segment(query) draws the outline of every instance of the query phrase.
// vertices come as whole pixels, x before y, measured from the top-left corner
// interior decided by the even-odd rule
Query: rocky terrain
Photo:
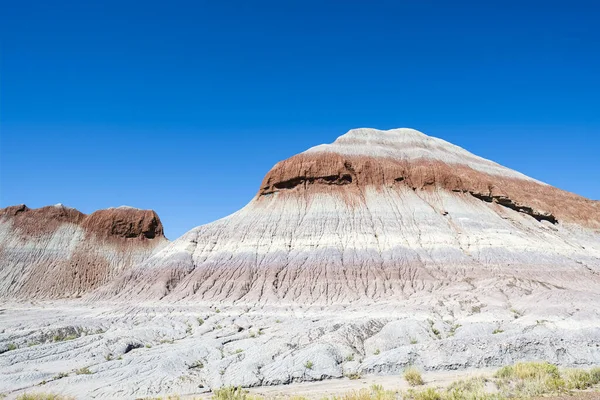
[[[245,208],[224,219],[196,228],[168,245],[150,214],[132,229],[118,229],[110,235],[102,234],[113,223],[84,224],[87,218],[65,208],[65,222],[47,224],[51,233],[38,234],[53,251],[50,266],[64,275],[46,274],[44,278],[22,278],[2,265],[0,284],[5,297],[0,315],[0,392],[14,395],[33,388],[85,398],[139,398],[172,394],[201,394],[222,386],[260,387],[361,376],[398,376],[406,366],[414,365],[430,373],[479,370],[526,360],[545,360],[565,367],[600,365],[600,204],[548,185],[474,155],[454,145],[407,128],[387,131],[361,129],[350,131],[330,145],[322,145],[277,164],[265,178],[255,197]],[[121,249],[148,249],[142,257],[122,263],[93,280],[53,279],[68,275],[74,268],[66,245],[49,246],[64,236],[64,225],[78,237],[92,238],[122,255]],[[44,263],[29,263],[39,251],[26,251],[11,232],[8,246],[0,247],[0,259],[21,253],[20,269],[44,272]],[[83,295],[82,299],[25,302],[26,294],[41,298]],[[15,231],[16,222],[6,223],[6,215],[0,229]],[[82,254],[96,254],[94,243]]]
[[[80,296],[106,283],[131,267],[142,262],[167,244],[159,217],[152,211],[123,207],[102,210],[86,215],[75,209],[59,205],[30,209],[24,205],[8,207],[0,210],[0,298],[19,299],[65,298]]]

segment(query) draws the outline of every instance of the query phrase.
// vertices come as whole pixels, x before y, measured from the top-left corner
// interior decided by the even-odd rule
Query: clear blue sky
[[[600,3],[593,1],[195,1],[56,1],[3,1],[0,10],[0,207],[26,202],[31,208],[60,202],[87,212],[121,204],[157,210],[172,240],[192,227],[223,217],[245,205],[257,191],[262,178],[273,164],[318,143],[330,142],[352,127],[411,127],[452,142],[475,153],[562,188],[600,200]]]

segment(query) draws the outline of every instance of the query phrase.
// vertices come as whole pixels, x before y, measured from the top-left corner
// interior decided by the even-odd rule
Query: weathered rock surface
[[[226,302],[326,304],[383,301],[401,302],[419,293],[434,293],[448,287],[459,292],[490,285],[511,293],[520,284],[597,292],[600,287],[600,209],[598,203],[552,187],[477,156],[446,142],[409,129],[386,131],[361,129],[350,131],[330,145],[322,145],[277,164],[266,176],[256,197],[242,210],[222,220],[194,229],[96,294],[95,298],[187,300],[205,300]]]
[[[123,207],[102,210],[86,215],[77,210],[60,205],[31,209],[24,205],[0,208],[0,297],[16,299],[31,299],[72,297],[82,295],[112,279],[132,266],[142,262],[167,243],[159,217],[152,211]]]

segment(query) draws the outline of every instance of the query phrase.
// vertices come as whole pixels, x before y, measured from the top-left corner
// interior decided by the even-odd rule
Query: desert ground
[[[600,360],[600,330],[593,310],[585,310],[582,298],[581,313],[568,312],[575,298],[565,304],[565,310],[546,309],[541,298],[527,309],[514,303],[510,309],[489,304],[479,308],[471,306],[453,320],[443,319],[441,309],[428,309],[423,299],[402,305],[379,304],[311,306],[283,305],[147,304],[118,305],[107,303],[88,303],[78,300],[29,303],[3,303],[0,315],[0,392],[14,397],[25,392],[42,391],[82,398],[150,398],[171,395],[208,397],[213,390],[223,387],[239,386],[250,389],[250,393],[268,397],[295,395],[317,398],[377,384],[388,390],[404,390],[408,387],[401,374],[408,366],[418,367],[429,384],[442,386],[456,380],[493,372],[497,368],[520,361],[547,361],[562,367],[591,368]]]

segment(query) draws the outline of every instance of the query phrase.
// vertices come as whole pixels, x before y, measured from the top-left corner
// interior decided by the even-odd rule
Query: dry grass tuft
[[[423,379],[420,371],[414,367],[408,367],[404,372],[403,376],[406,381],[412,386],[419,386],[424,385],[424,381]]]
[[[17,397],[17,400],[76,400],[72,397],[68,397],[60,395],[48,393],[26,393]]]

